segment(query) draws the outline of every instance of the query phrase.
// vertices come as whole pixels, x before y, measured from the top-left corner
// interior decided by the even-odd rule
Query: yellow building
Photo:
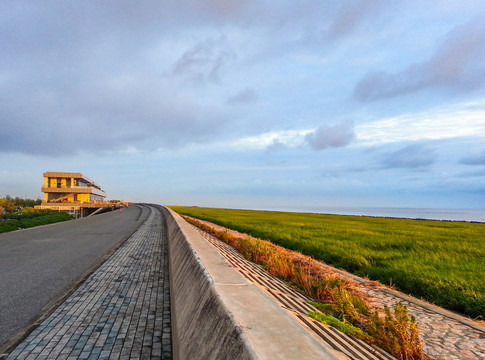
[[[43,175],[44,179],[44,183],[40,190],[44,193],[44,200],[41,205],[35,208],[56,210],[61,211],[65,211],[76,217],[83,217],[102,207],[110,206],[104,200],[106,196],[105,192],[95,183],[81,173],[61,172],[45,172]]]
[[[91,180],[80,173],[60,172],[46,172],[43,174],[44,178],[44,184],[41,189],[44,194],[44,202],[49,203],[62,203],[103,201],[106,196],[105,192],[96,184]]]

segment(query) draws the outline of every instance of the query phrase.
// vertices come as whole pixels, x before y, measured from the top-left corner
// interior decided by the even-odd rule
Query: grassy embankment
[[[9,214],[6,214],[2,216],[6,221],[0,223],[0,233],[2,233],[16,230],[54,223],[73,219],[74,218],[66,213],[60,212],[56,212],[41,210],[36,211],[22,211]]]
[[[180,207],[173,206],[172,209],[180,213],[202,219],[264,239],[360,275],[392,285],[405,292],[474,318],[483,318],[485,309],[485,224],[398,219],[316,214]]]

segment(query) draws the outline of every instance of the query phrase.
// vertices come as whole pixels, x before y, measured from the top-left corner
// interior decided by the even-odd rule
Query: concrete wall
[[[174,359],[316,359],[340,359],[337,355],[317,341],[307,332],[285,311],[275,303],[256,286],[250,283],[225,261],[223,257],[177,214],[166,208],[160,207],[165,218],[169,245],[169,259],[171,290],[172,330]]]

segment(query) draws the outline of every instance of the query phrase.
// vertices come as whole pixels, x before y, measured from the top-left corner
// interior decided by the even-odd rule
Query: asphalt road
[[[26,327],[42,313],[41,309],[72,288],[89,271],[99,264],[103,257],[125,240],[142,224],[149,214],[149,208],[132,205],[124,209],[80,219],[8,233],[0,234],[0,347],[10,338]]]

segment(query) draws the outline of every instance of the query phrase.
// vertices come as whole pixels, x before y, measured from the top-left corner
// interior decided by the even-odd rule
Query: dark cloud
[[[381,0],[354,0],[352,1],[330,2],[312,1],[304,2],[306,4],[296,3],[291,10],[283,17],[279,23],[279,29],[287,30],[282,39],[281,48],[276,52],[280,55],[286,53],[288,49],[294,49],[299,47],[316,46],[320,48],[334,45],[362,29],[366,23],[371,23],[373,19],[381,15],[382,11],[388,6],[388,2]],[[288,24],[298,24],[298,27],[288,26]],[[271,51],[275,51],[272,47]]]
[[[216,23],[226,17],[236,16],[238,6],[234,4],[230,8],[218,1],[209,1],[204,16],[187,7],[170,2],[144,1],[135,5],[131,1],[103,2],[86,1],[82,6],[75,2],[46,1],[41,4],[34,2],[5,1],[0,3],[0,43],[2,50],[0,61],[0,152],[17,152],[33,154],[66,155],[81,152],[117,151],[125,149],[154,149],[209,142],[218,137],[226,126],[228,117],[217,104],[200,98],[189,88],[184,88],[172,77],[166,75],[177,58],[175,53],[164,48],[171,44],[166,35],[169,27],[174,34],[183,26],[190,28],[210,21]],[[206,80],[217,81],[225,64],[234,54],[223,38],[195,44],[179,58],[177,69],[181,74],[200,74]],[[173,24],[175,17],[182,24]]]
[[[258,100],[258,96],[256,92],[253,89],[247,88],[228,98],[229,99],[225,102],[228,104],[247,103],[249,103],[254,102]]]
[[[424,145],[420,144],[412,144],[398,150],[390,152],[384,155],[381,160],[381,164],[383,168],[423,168],[428,166],[434,163],[436,157],[434,151],[430,149]]]
[[[170,84],[140,76],[133,80],[113,76],[102,78],[97,81],[82,81],[66,87],[35,82],[13,93],[3,93],[0,109],[0,152],[18,152],[36,154],[65,155],[81,152],[114,151],[130,148],[143,149],[167,148],[192,143],[201,143],[210,141],[218,136],[218,131],[223,131],[226,117],[219,108],[199,102],[196,98],[171,91]]]
[[[305,136],[305,141],[307,145],[311,148],[315,150],[322,150],[331,147],[342,147],[347,145],[351,142],[355,135],[354,132],[354,126],[353,122],[347,121],[333,126],[323,125],[318,128],[314,131],[310,133]]]
[[[255,2],[254,0],[245,1],[235,0],[210,0],[206,2],[201,3],[196,0],[192,1],[192,5],[198,6],[201,11],[216,17],[226,19],[234,17],[243,14],[247,11],[249,11],[251,7]]]
[[[214,82],[219,82],[221,69],[229,62],[235,59],[235,52],[232,50],[224,39],[209,39],[199,43],[183,53],[181,57],[174,63],[173,72],[176,75],[187,75],[193,79],[198,80],[208,80]]]
[[[266,147],[266,151],[267,153],[271,153],[279,151],[281,151],[287,148],[287,146],[279,140],[277,139],[275,139],[270,145]]]
[[[354,31],[357,26],[371,15],[375,13],[384,2],[380,0],[360,0],[358,1],[351,1],[343,4],[338,14],[334,19],[326,33],[326,37],[335,39],[349,34]]]
[[[485,150],[482,151],[482,152],[478,154],[465,157],[462,158],[459,162],[460,164],[471,165],[485,165]]]
[[[485,167],[476,167],[469,171],[464,171],[456,174],[456,179],[468,179],[477,177],[482,178],[480,177],[485,177]],[[476,181],[474,185],[483,184],[483,182],[481,178],[480,181]]]
[[[364,101],[370,101],[397,96],[432,87],[440,87],[450,89],[459,92],[467,92],[478,88],[485,84],[485,29],[485,22],[474,22],[456,27],[446,36],[442,44],[429,59],[421,63],[417,63],[398,73],[376,72],[369,74],[358,83],[354,91],[354,96],[358,99]]]

